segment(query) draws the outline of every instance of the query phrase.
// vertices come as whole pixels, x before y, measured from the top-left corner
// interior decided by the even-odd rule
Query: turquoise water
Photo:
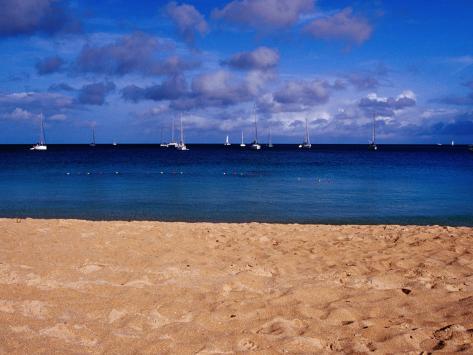
[[[221,145],[190,145],[190,151],[184,152],[152,145],[90,146],[49,145],[47,152],[30,152],[27,146],[0,146],[0,217],[86,218],[91,219],[140,219],[182,221],[225,221],[230,222],[253,221],[314,223],[379,223],[473,225],[473,154],[463,146],[381,146],[378,152],[368,151],[365,145],[334,145],[314,146],[311,151],[300,150],[295,146],[284,145],[259,151],[243,150],[238,146],[225,147]]]

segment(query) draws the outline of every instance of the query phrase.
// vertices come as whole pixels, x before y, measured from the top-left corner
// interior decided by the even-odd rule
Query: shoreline
[[[0,353],[48,352],[113,353],[127,349],[131,352],[212,353],[251,351],[258,353],[299,352],[346,352],[473,351],[473,227],[400,225],[358,225],[180,222],[136,221],[95,221],[71,219],[0,219]]]

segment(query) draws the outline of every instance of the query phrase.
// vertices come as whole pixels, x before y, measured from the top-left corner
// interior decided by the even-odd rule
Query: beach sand
[[[100,222],[69,220],[0,219],[0,354],[41,353],[140,353],[219,354],[250,351],[261,354],[276,353],[370,352],[387,353],[433,351],[473,353],[473,228],[402,226],[363,226],[197,223],[133,222]]]

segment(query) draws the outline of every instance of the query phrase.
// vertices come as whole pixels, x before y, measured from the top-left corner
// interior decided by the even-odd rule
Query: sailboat
[[[116,141],[114,140],[112,143],[113,146],[117,146],[118,145]]]
[[[246,147],[246,144],[244,142],[243,129],[241,132],[241,142],[240,147]]]
[[[226,139],[224,145],[226,146],[230,146],[231,144],[229,141],[229,137],[227,134]]]
[[[32,150],[45,151],[47,150],[47,146],[45,141],[44,126],[43,114],[41,112],[40,119],[40,137],[39,142],[29,149]]]
[[[268,147],[271,148],[273,147],[272,140],[271,131],[271,127],[269,127],[268,143]]]
[[[258,142],[258,133],[257,126],[256,107],[256,103],[253,108],[253,112],[255,129],[255,138],[251,146],[251,149],[255,150],[259,150],[261,149],[261,145]]]
[[[180,117],[180,140],[177,146],[176,147],[178,150],[185,151],[189,150],[186,146],[184,142],[184,135],[182,121],[182,117]]]
[[[376,114],[373,114],[373,118],[372,135],[372,139],[369,143],[368,149],[371,150],[375,151],[377,150],[376,139]]]
[[[163,127],[161,127],[161,140],[160,147],[168,147],[168,144],[165,143],[163,139]]]
[[[178,143],[176,142],[174,137],[175,129],[174,119],[173,117],[172,124],[171,141],[171,142],[167,144],[167,147],[173,147],[177,148],[178,147]],[[182,119],[181,120],[182,122]]]
[[[455,143],[453,139],[451,142],[451,146],[454,147]]]
[[[95,127],[92,127],[92,141],[89,145],[89,146],[94,147],[96,146],[95,137]]]
[[[299,148],[310,149],[311,149],[311,145],[310,140],[308,126],[308,120],[306,117],[305,122],[305,134],[303,143],[299,145]]]

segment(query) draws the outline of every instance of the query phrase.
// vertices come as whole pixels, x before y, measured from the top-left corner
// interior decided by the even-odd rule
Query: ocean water
[[[190,145],[190,151],[184,152],[152,145],[98,145],[94,147],[75,145],[49,145],[47,152],[29,151],[27,145],[0,146],[0,217],[18,217],[163,220],[174,221],[215,221],[238,222],[247,221],[317,223],[377,223],[473,225],[473,154],[464,146],[395,146],[381,145],[377,152],[368,151],[366,145],[314,145],[311,150],[300,150],[294,145],[281,145],[256,151],[220,145]]]

